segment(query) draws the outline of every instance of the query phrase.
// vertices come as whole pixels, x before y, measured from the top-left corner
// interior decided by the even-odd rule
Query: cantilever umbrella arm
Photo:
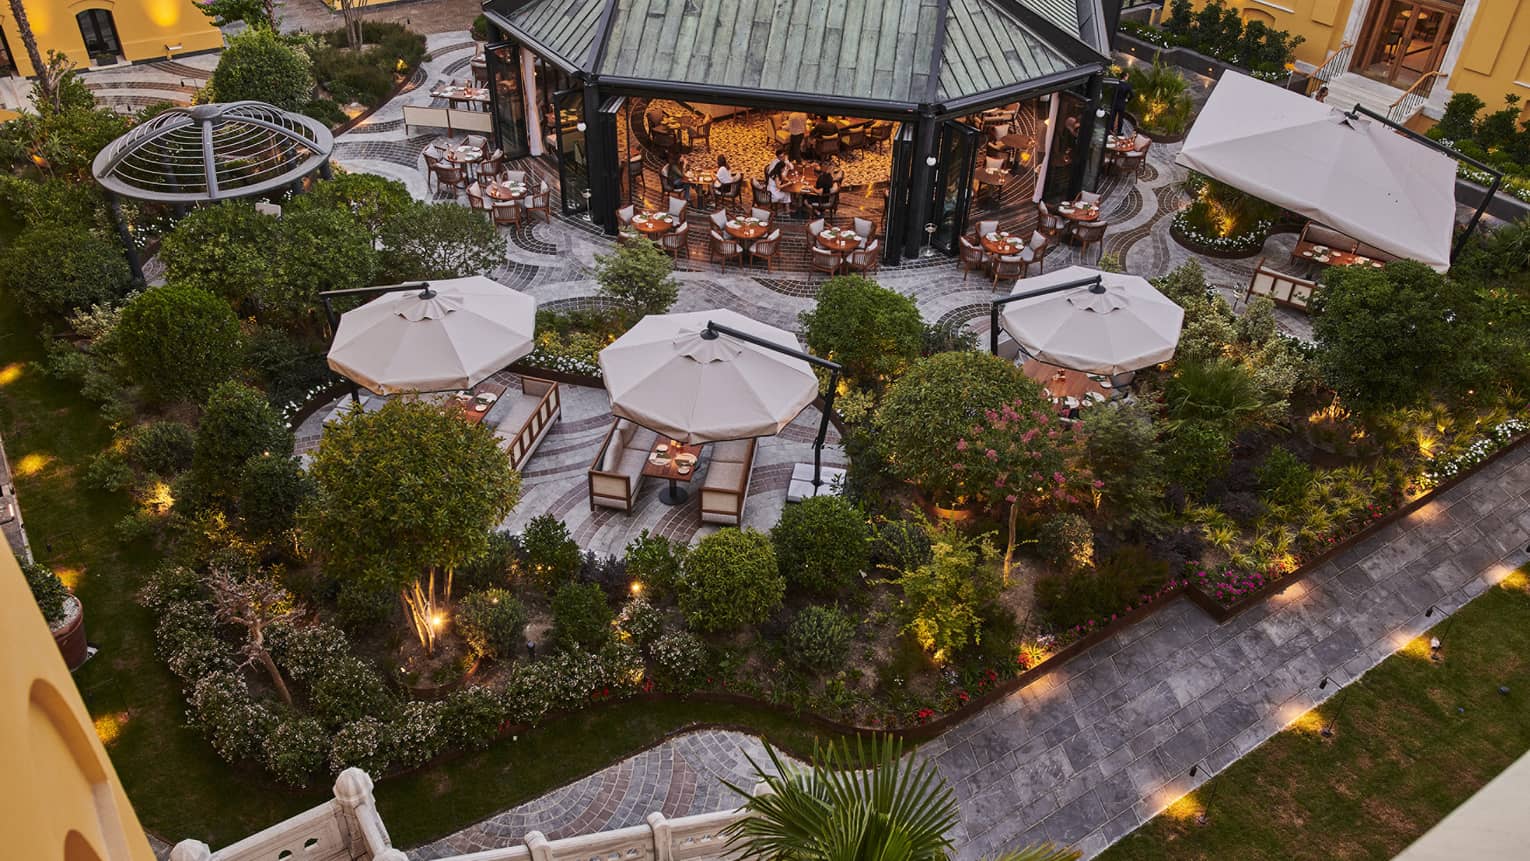
[[[814,469],[813,484],[816,490],[821,484],[821,456],[826,437],[838,382],[842,369],[840,364],[797,350],[792,349],[731,327],[709,321],[700,336],[709,340],[724,335],[827,369],[831,373],[828,391],[824,398],[824,406],[814,446]]]
[[[998,355],[998,343],[1000,328],[1000,314],[1003,306],[1013,302],[1085,287],[1103,291],[1102,276],[1097,275],[1092,277],[1064,282],[1009,295],[992,301],[990,311],[990,350],[993,355]]]

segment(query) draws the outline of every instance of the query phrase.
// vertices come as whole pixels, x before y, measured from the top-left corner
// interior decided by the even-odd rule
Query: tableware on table
[[[476,404],[474,408],[476,412],[485,412],[489,409],[489,405],[481,403]]]
[[[659,443],[657,447],[657,451],[662,452],[666,452],[669,447],[667,443]]]

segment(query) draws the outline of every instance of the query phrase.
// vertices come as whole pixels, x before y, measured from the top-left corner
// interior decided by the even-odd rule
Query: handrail
[[[1419,77],[1388,109],[1387,116],[1391,121],[1399,123],[1405,122],[1417,113],[1430,94],[1434,80],[1445,75],[1442,71],[1436,70]]]
[[[1354,43],[1345,41],[1310,75],[1308,88],[1309,94],[1315,89],[1310,82],[1317,82],[1325,84],[1342,74],[1347,66],[1354,47]]]

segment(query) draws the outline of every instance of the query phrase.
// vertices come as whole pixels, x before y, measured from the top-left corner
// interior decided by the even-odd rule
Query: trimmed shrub
[[[317,716],[330,726],[340,726],[367,716],[385,713],[392,700],[381,677],[363,661],[348,652],[337,656],[321,670],[309,685],[310,700]]]
[[[214,497],[232,494],[239,484],[241,469],[251,458],[261,456],[268,452],[284,454],[292,450],[292,436],[281,416],[256,389],[230,380],[217,387],[207,400],[197,429],[192,464],[201,491]]]
[[[920,356],[924,342],[925,328],[919,311],[912,299],[864,277],[851,275],[830,278],[820,286],[815,307],[800,314],[806,344],[817,354],[841,364],[849,381],[855,385],[879,388],[885,380],[894,377]]]
[[[813,594],[830,596],[843,593],[856,584],[869,564],[869,542],[867,525],[863,517],[842,497],[829,495],[813,497],[786,507],[779,522],[770,532],[780,570],[790,584]]]
[[[284,454],[263,454],[252,457],[245,462],[241,471],[238,494],[238,513],[244,534],[255,539],[272,540],[295,528],[297,511],[314,492],[314,484],[296,457]]]
[[[260,295],[277,272],[273,252],[280,244],[280,221],[256,211],[250,203],[243,201],[227,201],[214,205],[197,208],[178,221],[162,240],[159,258],[165,266],[168,283],[202,288],[236,304]]]
[[[131,283],[131,273],[121,248],[80,226],[45,225],[27,229],[10,243],[0,258],[0,283],[13,295],[23,311],[34,317],[51,316],[60,317],[92,305],[114,302],[125,295]]]
[[[1042,559],[1065,572],[1073,572],[1088,567],[1093,563],[1094,549],[1094,536],[1092,528],[1088,521],[1078,514],[1064,512],[1056,514],[1041,522],[1036,535],[1038,552]]]
[[[549,593],[572,580],[579,571],[581,560],[580,549],[563,522],[550,514],[543,514],[530,519],[520,539],[527,573],[534,585]]]
[[[441,730],[442,703],[430,701],[413,701],[405,704],[398,716],[387,724],[387,746],[395,764],[404,768],[411,768],[423,764],[438,754],[444,748],[445,740]]]
[[[805,608],[788,628],[785,639],[788,657],[795,663],[805,668],[817,671],[825,671],[844,664],[849,655],[849,646],[855,631],[855,624],[837,607],[815,605]]]
[[[623,606],[615,621],[617,631],[639,649],[644,649],[661,633],[663,626],[663,617],[661,612],[645,599],[641,597],[633,597]]]
[[[455,616],[457,630],[473,653],[478,656],[496,659],[513,657],[523,642],[523,633],[527,617],[524,607],[509,591],[498,588],[492,588],[470,594],[461,601]]]
[[[128,460],[135,466],[145,472],[165,477],[169,477],[190,467],[195,444],[195,432],[184,423],[173,421],[155,421],[136,426],[128,433],[125,450]]]
[[[251,28],[229,39],[208,84],[212,102],[251,100],[267,102],[285,110],[299,111],[313,95],[315,83],[308,55],[289,43],[269,28]]]
[[[551,606],[554,623],[554,637],[562,649],[582,648],[588,651],[596,651],[611,638],[612,613],[600,588],[593,584],[565,583],[552,597]]]
[[[443,702],[440,718],[440,733],[448,745],[459,745],[469,750],[481,750],[486,748],[497,738],[500,726],[505,716],[505,708],[498,693],[489,687],[477,685],[463,688],[449,694]]]
[[[1178,484],[1188,493],[1201,494],[1210,480],[1223,474],[1231,461],[1231,438],[1221,427],[1207,422],[1193,421],[1183,423],[1173,431],[1166,446],[1165,470],[1171,481]]]
[[[493,224],[478,213],[454,203],[422,204],[413,206],[388,220],[381,228],[382,256],[382,280],[392,282],[441,279],[483,274],[504,263],[506,240],[498,234]]]
[[[641,239],[619,243],[611,254],[596,255],[596,278],[600,295],[610,298],[626,307],[633,322],[645,315],[667,313],[678,297],[678,285],[673,276],[674,265],[670,257],[653,241]]]
[[[932,558],[932,543],[925,525],[910,520],[899,519],[881,521],[877,526],[869,547],[871,564],[888,571],[898,572],[927,564]]]
[[[36,562],[22,565],[23,574],[35,600],[46,621],[51,626],[63,621],[65,614],[65,606],[70,593],[55,572],[50,567]]]
[[[325,766],[331,743],[329,734],[319,722],[311,718],[290,714],[277,720],[262,742],[262,763],[280,783],[297,788],[306,788],[319,770]]]
[[[1303,500],[1313,480],[1313,468],[1286,448],[1273,448],[1255,470],[1260,494],[1263,500],[1269,503],[1284,505],[1291,505]]]
[[[104,492],[113,493],[131,486],[134,480],[134,475],[123,454],[115,450],[107,449],[93,456],[82,477],[82,481],[87,487]]]
[[[200,401],[220,384],[230,379],[238,369],[242,353],[241,334],[237,318],[227,303],[210,292],[190,286],[166,285],[137,294],[124,308],[113,339],[129,379],[142,387],[149,398],[163,402]]]
[[[688,632],[676,631],[661,636],[653,643],[651,651],[653,659],[652,672],[656,684],[662,690],[679,693],[688,693],[700,687],[706,679],[707,667],[707,653],[704,644],[696,637]]]
[[[625,547],[626,573],[636,582],[641,582],[649,593],[661,597],[673,594],[681,573],[686,546],[660,536],[653,536],[645,529]]]
[[[734,630],[755,625],[767,619],[781,604],[785,587],[770,540],[763,532],[724,528],[700,541],[687,555],[679,590],[679,606],[691,627],[704,632]]]
[[[227,761],[233,763],[253,758],[262,751],[263,740],[269,733],[273,718],[269,711],[254,701],[243,678],[232,672],[213,672],[196,679],[187,695],[188,711],[194,723],[200,727],[218,754]]]
[[[358,767],[372,775],[383,775],[390,765],[389,752],[386,735],[387,727],[376,717],[364,716],[340,728],[334,735],[330,750],[329,763],[331,772],[338,772],[350,767]]]

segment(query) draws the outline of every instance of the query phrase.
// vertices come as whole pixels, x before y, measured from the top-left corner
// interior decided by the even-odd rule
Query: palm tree
[[[946,835],[959,820],[955,796],[931,762],[903,757],[901,742],[885,737],[873,737],[869,745],[858,737],[853,750],[847,740],[816,749],[808,769],[786,764],[768,743],[765,750],[773,768],[769,771],[749,759],[765,789],[757,794],[726,784],[745,798],[744,808],[753,814],[727,828],[728,848],[739,850],[741,857],[790,861],[947,861],[953,847]],[[994,861],[1073,861],[1080,853],[1047,845],[1019,850]]]
[[[55,83],[49,74],[39,49],[35,34],[32,29],[22,0],[9,0],[10,9],[22,42],[37,78],[41,94],[50,105],[57,108]]]

